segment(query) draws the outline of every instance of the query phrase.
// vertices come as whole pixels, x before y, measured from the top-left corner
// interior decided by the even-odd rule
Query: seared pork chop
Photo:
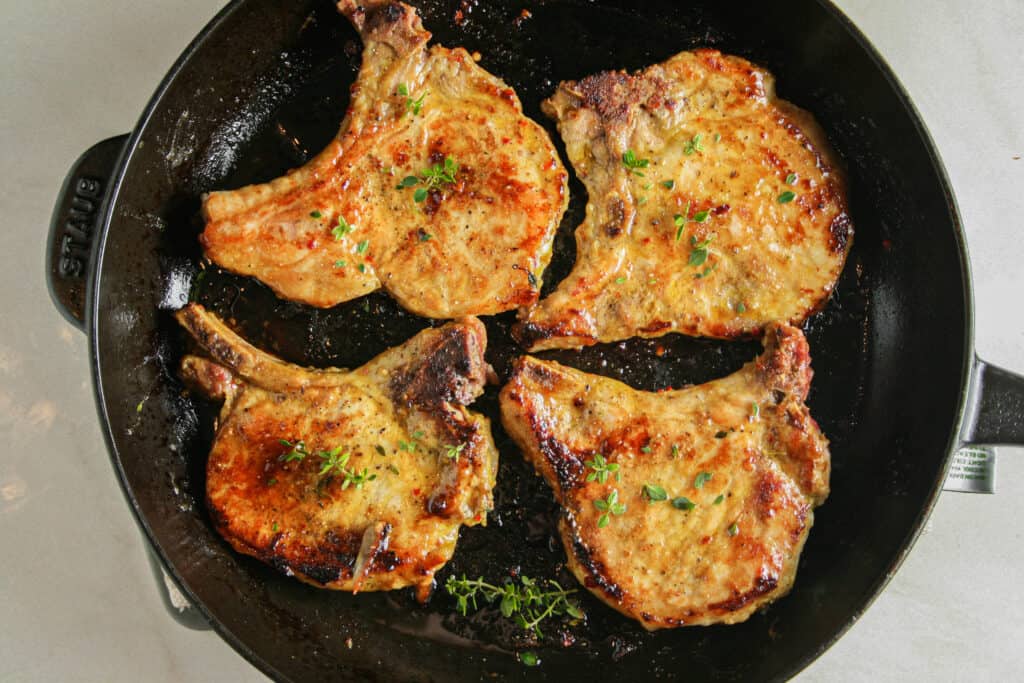
[[[229,270],[261,279],[281,297],[327,308],[384,287],[406,310],[435,319],[496,313],[536,302],[543,272],[550,258],[552,240],[567,202],[567,174],[545,130],[526,117],[513,89],[480,67],[463,48],[425,47],[430,37],[413,8],[390,0],[343,0],[337,6],[357,28],[364,42],[363,64],[351,94],[351,104],[337,137],[308,164],[272,182],[207,195],[202,206],[206,224],[201,240],[208,258]]]
[[[826,303],[851,245],[852,225],[848,216],[843,178],[824,135],[808,113],[776,97],[772,75],[747,61],[711,50],[682,53],[638,73],[606,72],[561,85],[543,107],[557,121],[572,165],[590,194],[586,218],[576,231],[577,252],[575,268],[553,293],[523,316],[517,335],[531,349],[568,347],[676,332],[697,336],[729,338],[759,334],[768,322],[799,322]]]
[[[188,383],[224,402],[207,467],[207,502],[215,527],[237,551],[257,557],[290,575],[317,586],[356,592],[417,586],[422,598],[429,594],[433,576],[453,555],[460,526],[482,524],[491,508],[498,458],[487,419],[464,408],[482,392],[487,367],[483,358],[487,332],[475,317],[424,331],[354,371],[309,369],[292,365],[254,348],[200,306],[192,304],[177,313],[178,320],[214,358],[184,357],[181,373]]]
[[[617,381],[529,357],[521,358],[501,395],[502,422],[529,461],[548,482],[562,508],[560,529],[570,568],[581,583],[606,603],[649,629],[745,621],[757,608],[785,594],[793,583],[800,554],[813,520],[812,509],[828,495],[830,459],[826,440],[804,404],[811,377],[807,343],[798,328],[768,326],[763,354],[731,376],[687,389],[654,393],[637,391]]]

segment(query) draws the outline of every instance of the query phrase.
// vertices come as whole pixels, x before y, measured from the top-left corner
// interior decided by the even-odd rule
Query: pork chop
[[[842,269],[852,238],[843,177],[825,136],[808,113],[775,96],[773,75],[745,60],[708,49],[682,53],[637,73],[606,72],[562,84],[543,107],[557,122],[571,162],[590,195],[585,221],[576,229],[577,257],[573,271],[551,294],[523,315],[516,335],[531,349],[568,347],[676,332],[697,336],[728,338],[758,335],[769,321],[797,323],[825,304]]]
[[[637,391],[619,382],[527,356],[521,359],[500,396],[503,426],[551,487],[562,509],[560,531],[571,571],[583,585],[616,610],[639,621],[647,629],[744,621],[758,608],[786,593],[794,581],[798,560],[813,521],[813,510],[828,494],[830,459],[827,442],[804,404],[811,377],[807,343],[798,328],[768,326],[763,354],[733,375],[695,387],[656,393]]]
[[[388,0],[343,0],[337,5],[359,31],[365,45],[361,69],[351,95],[351,104],[337,137],[306,165],[268,183],[207,195],[202,208],[206,223],[201,239],[207,258],[229,270],[258,278],[284,298],[326,308],[383,288],[408,310],[433,319],[496,313],[536,302],[544,270],[550,258],[552,241],[567,202],[567,174],[545,130],[525,116],[514,90],[480,67],[463,48],[426,47],[429,37],[413,7]]]
[[[202,307],[192,303],[177,314],[178,319],[214,360],[189,355],[182,362],[182,374],[188,383],[224,403],[207,466],[207,499],[211,517],[219,533],[238,551],[258,558],[315,586],[357,592],[416,586],[422,598],[429,594],[434,574],[453,556],[460,526],[483,524],[491,507],[498,461],[488,419],[463,407],[482,392],[487,367],[483,358],[487,332],[475,317],[425,330],[355,370],[301,368],[287,363],[250,345]]]

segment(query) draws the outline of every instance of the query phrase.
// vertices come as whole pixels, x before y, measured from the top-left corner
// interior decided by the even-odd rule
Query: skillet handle
[[[82,154],[72,166],[63,183],[52,215],[47,248],[47,278],[50,295],[57,309],[72,324],[84,332],[87,291],[94,265],[94,257],[98,224],[103,216],[112,178],[129,135],[122,135],[99,142]]]
[[[973,371],[961,437],[964,444],[1024,445],[1024,376],[1019,375],[986,363],[976,357]]]

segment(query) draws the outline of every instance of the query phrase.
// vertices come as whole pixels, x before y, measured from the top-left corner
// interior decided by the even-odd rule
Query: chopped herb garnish
[[[416,189],[413,198],[416,203],[421,203],[427,198],[429,190],[440,188],[445,185],[455,183],[460,166],[450,156],[446,156],[442,164],[436,164],[429,169],[423,171],[420,176],[407,176],[395,187],[399,190],[414,186],[422,182],[424,186]]]
[[[621,277],[616,278],[615,283],[618,284],[623,284],[627,281],[627,277],[623,277],[619,276]]]
[[[785,183],[788,185],[793,185],[796,183],[797,177],[795,173],[791,173],[786,176]]]
[[[379,444],[378,443],[375,447],[376,452],[380,455],[382,456],[386,456],[386,452],[383,446]]]
[[[355,227],[349,224],[344,217],[339,215],[337,226],[332,229],[332,234],[336,240],[340,240],[355,229]]]
[[[416,451],[417,443],[413,440],[407,441],[399,440],[398,445],[400,450],[406,451],[411,453]]]
[[[739,533],[739,529],[738,524],[734,522],[727,528],[727,532],[728,536],[733,537]]]
[[[425,99],[427,92],[425,92],[418,98],[414,100],[411,97],[407,99],[406,106],[413,114],[414,116],[419,115]]]
[[[432,238],[432,234],[424,232],[420,232],[418,237],[420,242],[424,242],[428,241]]]
[[[299,461],[303,461],[309,454],[304,443],[304,441],[300,440],[294,443],[284,439],[279,439],[280,444],[291,449],[291,450],[279,456],[278,459],[283,462]]]
[[[640,449],[643,453],[650,453],[652,452],[652,448],[649,444],[644,446]]]
[[[442,165],[437,163],[430,169],[426,170],[421,174],[421,178],[428,188],[435,188],[447,184],[453,184],[460,167],[450,156],[446,156]]]
[[[696,134],[686,143],[683,150],[686,155],[691,155],[697,152],[703,152],[702,139],[702,134]]]
[[[677,230],[675,240],[679,241],[683,234],[686,225],[691,222],[702,223],[707,221],[710,214],[708,210],[704,210],[696,213],[691,217],[690,215],[691,203],[689,200],[685,207],[683,214],[676,214],[673,219]]]
[[[544,636],[538,626],[549,617],[567,616],[573,619],[582,619],[584,615],[577,604],[568,598],[577,590],[564,590],[557,581],[547,579],[543,584],[526,576],[519,576],[519,583],[508,581],[500,587],[483,581],[482,577],[470,581],[463,575],[458,578],[450,576],[445,585],[446,591],[456,599],[458,613],[464,616],[468,613],[470,603],[475,611],[479,609],[477,598],[482,599],[486,603],[498,602],[501,614],[507,618],[513,618],[520,627],[527,631],[532,631],[537,638]]]
[[[275,534],[276,533],[279,531],[279,526],[277,522],[274,522],[272,526],[272,530]]]
[[[753,402],[751,409],[751,417],[754,419],[758,419],[760,412],[760,408],[758,402]]]
[[[647,168],[650,163],[650,159],[642,159],[637,157],[632,149],[628,149],[622,156],[622,164],[632,173],[642,177],[646,174],[637,169]]]
[[[652,484],[644,484],[642,491],[642,495],[648,500],[648,503],[652,503],[666,500],[668,499],[668,495],[665,489],[660,486]]]
[[[456,462],[458,461],[461,453],[465,448],[467,444],[463,443],[458,445],[446,445],[444,456],[447,458]]]
[[[330,450],[321,450],[314,453],[321,459],[321,466],[318,474],[321,478],[317,485],[318,494],[326,484],[325,475],[331,475],[332,470],[345,477],[342,486],[343,490],[354,484],[357,489],[362,488],[363,484],[376,478],[376,475],[369,475],[367,469],[360,473],[350,470],[346,466],[350,458],[350,453],[341,453],[342,447],[338,446]],[[292,449],[278,457],[280,461],[286,462],[297,461],[302,462],[306,457],[314,454],[309,451],[302,440],[293,443],[284,439],[280,439],[279,443]],[[275,479],[267,483],[277,483]]]
[[[715,437],[716,439],[720,439],[724,438],[728,435],[727,431],[721,430],[723,431],[720,431],[716,432]]]
[[[598,528],[605,528],[610,522],[610,515],[621,515],[627,510],[626,505],[618,502],[619,495],[617,489],[613,489],[606,499],[598,499],[593,501],[594,506],[603,513],[599,518],[598,523]]]
[[[718,264],[716,263],[705,267],[703,271],[694,275],[695,279],[701,279],[707,276],[716,269]]]
[[[315,210],[310,213],[310,216],[315,219],[319,219],[322,218],[322,213],[319,211]]]
[[[785,191],[778,196],[778,203],[783,204],[791,202],[796,196],[794,192],[790,191]]]
[[[366,263],[361,263],[358,265],[358,269],[360,272],[365,274],[367,272],[367,268]]]
[[[671,503],[674,508],[682,510],[691,510],[696,507],[696,504],[686,497],[680,496],[672,499]]]
[[[324,461],[318,474],[323,475],[329,473],[332,469],[343,470],[349,459],[349,454],[345,453],[340,455],[341,447],[337,447],[329,451],[321,451],[316,454]]]
[[[724,500],[725,497],[724,494],[719,494],[715,499],[713,503],[713,505],[717,505],[721,504]]]
[[[673,444],[671,448],[670,458],[674,459],[678,456],[679,452],[679,448],[677,444]]]
[[[334,267],[337,268],[343,268],[347,266],[347,262],[344,260],[336,260],[334,263]]]
[[[716,143],[720,141],[722,136],[721,135],[721,134],[716,132],[713,138]]]
[[[647,203],[649,197],[643,196],[637,200],[637,206],[641,206]]]
[[[661,185],[667,189],[671,190],[674,189],[675,185],[675,181],[671,179],[664,181],[661,182]]]
[[[687,265],[692,266],[701,266],[706,262],[709,252],[709,246],[714,236],[709,237],[702,241],[698,241],[697,237],[692,235],[690,240],[691,250]]]
[[[701,489],[705,483],[712,479],[713,473],[704,471],[697,474],[694,480],[693,486],[697,489]]]
[[[539,665],[540,659],[533,651],[525,651],[519,654],[519,658],[524,666],[533,667]]]
[[[364,240],[359,242],[357,246],[356,253],[360,254],[364,254],[367,250],[369,245],[369,240]]]
[[[347,467],[350,457],[348,452],[340,454],[341,447],[337,447],[329,451],[321,451],[316,454],[323,460],[319,473],[321,477],[330,473],[332,469],[344,477],[341,486],[343,491],[352,486],[356,489],[361,489],[365,483],[376,479],[376,474],[368,474],[368,468],[364,468],[361,474]]]
[[[423,104],[424,99],[427,93],[425,93],[415,100],[410,96],[410,92],[406,84],[402,83],[397,86],[397,93],[401,96],[406,98],[405,106],[407,110],[412,112],[414,116],[419,114]]]
[[[389,463],[386,468],[388,471],[396,475],[399,475],[400,473],[399,469],[394,464],[390,463]]]
[[[620,466],[616,463],[608,463],[605,457],[600,454],[594,454],[593,459],[585,462],[586,466],[594,471],[589,473],[586,478],[586,482],[597,481],[602,484],[606,482],[610,474],[614,474],[617,480],[621,480]]]
[[[745,304],[741,302],[736,305],[735,309],[738,313],[742,313],[746,312],[747,308]]]
[[[268,486],[273,486],[277,484],[277,480],[276,478],[272,478],[268,480],[267,485]]]

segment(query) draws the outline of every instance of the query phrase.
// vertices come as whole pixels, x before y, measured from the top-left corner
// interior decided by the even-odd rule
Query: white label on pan
[[[995,450],[990,447],[981,447],[973,446],[963,448],[955,453],[944,484],[943,490],[974,493],[995,493],[996,467]]]

